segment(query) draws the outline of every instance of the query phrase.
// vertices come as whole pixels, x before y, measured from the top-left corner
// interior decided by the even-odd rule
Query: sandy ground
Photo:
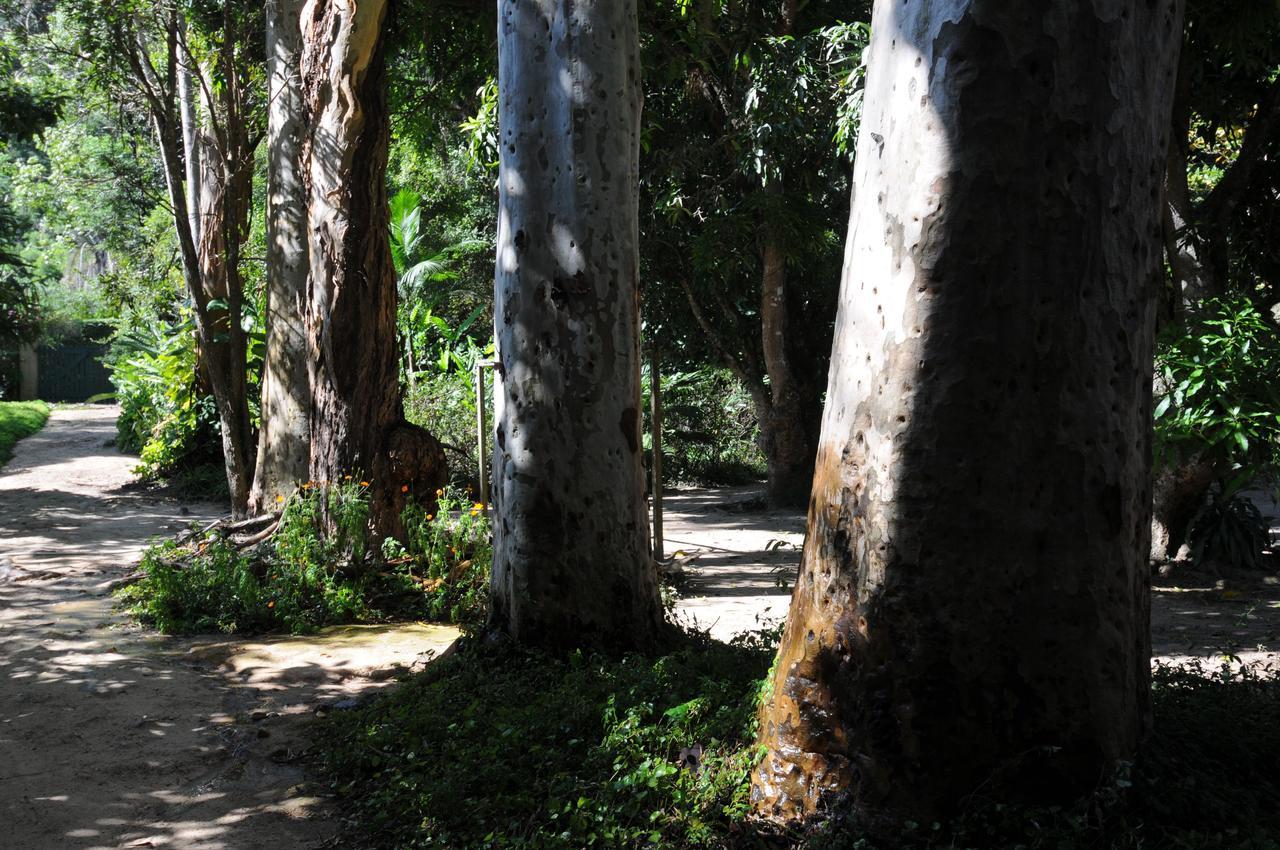
[[[676,612],[722,640],[784,619],[804,537],[805,518],[800,512],[766,511],[761,487],[745,487],[722,490],[683,490],[666,495],[665,555],[685,561],[686,580]],[[1185,663],[1198,661],[1216,669],[1225,658],[1270,666],[1280,675],[1280,574],[1180,568],[1152,583],[1152,625],[1153,663]],[[1272,539],[1280,542],[1280,506],[1261,492],[1250,494],[1264,515],[1272,520]],[[1272,571],[1280,564],[1280,553],[1271,556]]]
[[[129,625],[115,610],[106,586],[127,572],[149,539],[219,515],[218,506],[187,504],[127,488],[135,461],[113,449],[115,409],[57,409],[45,431],[19,443],[15,457],[0,475],[0,831],[0,846],[9,850],[169,847],[202,850],[315,848],[337,832],[318,790],[307,786],[299,757],[306,747],[306,723],[315,714],[393,680],[395,675],[445,649],[457,634],[451,629],[423,625],[334,629],[313,638],[256,641],[164,638]]]
[[[310,717],[393,682],[398,673],[424,663],[451,643],[455,630],[429,625],[338,628],[304,639],[167,638],[136,628],[115,610],[107,588],[128,571],[149,539],[219,515],[217,505],[187,504],[129,487],[134,460],[113,449],[114,409],[57,409],[45,431],[19,443],[14,459],[0,476],[0,849],[162,847],[221,850],[329,847],[337,826],[319,788],[309,786],[301,765]],[[686,491],[667,496],[665,548],[687,571],[677,614],[724,639],[783,619],[805,529],[801,514],[766,510],[758,487]],[[1182,662],[1201,658],[1216,666],[1224,655],[1280,664],[1280,575],[1224,576],[1211,570],[1176,572],[1153,592],[1153,643],[1158,660]],[[1265,514],[1280,513],[1275,504],[1261,504]]]

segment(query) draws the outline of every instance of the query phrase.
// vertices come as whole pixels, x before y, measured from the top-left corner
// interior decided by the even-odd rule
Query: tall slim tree
[[[202,9],[197,39],[196,20],[184,17],[189,10],[180,0],[151,3],[128,0],[103,3],[79,1],[62,6],[77,30],[81,49],[90,59],[89,72],[118,96],[140,98],[154,127],[186,287],[192,303],[203,371],[217,407],[233,514],[246,513],[252,474],[253,449],[247,398],[246,340],[242,325],[243,281],[240,273],[241,249],[248,235],[254,152],[259,140],[260,101],[255,84],[257,7],[254,3],[226,2]],[[187,145],[186,131],[192,129],[192,91],[183,99],[182,90],[188,83],[196,88],[203,107],[193,149]]]
[[[493,467],[496,510],[491,628],[524,643],[559,646],[593,644],[627,647],[651,644],[657,637],[663,619],[647,545],[647,519],[643,495],[639,368],[638,167],[641,96],[636,0],[502,0],[499,6],[500,187],[495,310],[500,379],[496,402],[497,444]]]
[[[304,103],[300,72],[301,31],[300,26],[301,0],[267,0],[266,11],[268,90],[267,304],[266,343],[262,380],[261,425],[251,504],[256,512],[266,511],[308,477],[310,460],[310,390],[305,328],[306,286],[308,271],[307,196],[301,169]]]
[[[805,553],[761,726],[768,753],[754,775],[754,801],[767,814],[786,817],[811,812],[838,791],[867,812],[929,818],[944,815],[970,796],[1053,796],[1091,787],[1111,766],[1132,756],[1148,723],[1149,651],[1147,559],[1150,509],[1151,379],[1155,296],[1161,281],[1161,189],[1182,12],[1180,0],[1139,4],[1074,0],[907,2],[876,3],[841,300]]]
[[[307,190],[310,270],[308,278],[306,324],[311,393],[311,477],[320,482],[335,482],[345,475],[364,476],[369,483],[372,528],[381,536],[400,536],[403,530],[400,515],[410,494],[427,500],[448,477],[442,447],[429,433],[405,421],[399,386],[395,274],[389,243],[389,210],[385,183],[390,127],[386,96],[384,42],[387,0],[308,0],[302,11],[301,80],[307,119],[300,166]]]

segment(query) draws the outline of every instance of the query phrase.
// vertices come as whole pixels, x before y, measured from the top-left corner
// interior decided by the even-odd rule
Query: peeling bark
[[[1176,0],[1147,4],[1050,0],[1022,5],[975,0],[907,3],[877,2],[835,346],[802,565],[761,726],[768,753],[753,777],[753,798],[761,813],[782,818],[810,814],[836,794],[871,815],[943,818],[976,792],[993,799],[1060,799],[1091,787],[1118,761],[1131,758],[1148,724],[1151,395],[1155,295],[1161,279],[1161,197],[1182,7]]]
[[[279,498],[287,497],[308,476],[310,459],[310,391],[305,328],[306,286],[308,271],[307,194],[300,170],[304,106],[300,72],[300,0],[267,0],[266,9],[269,111],[268,122],[267,276],[267,334],[262,383],[261,426],[251,504],[257,513],[271,509]]]
[[[443,449],[434,437],[405,420],[399,391],[395,277],[389,242],[389,214],[385,183],[390,127],[386,98],[384,39],[385,0],[309,0],[303,8],[301,77],[308,121],[302,149],[302,172],[308,194],[309,254],[306,324],[312,398],[310,472],[316,482],[337,482],[342,475],[365,476],[370,483],[371,522],[375,535],[403,537],[401,513],[410,493],[425,503],[448,478]]]
[[[635,0],[501,0],[499,8],[499,75],[501,163],[495,312],[501,379],[496,401],[497,447],[494,455],[495,537],[491,630],[532,645],[628,647],[652,645],[660,633],[662,614],[648,548],[641,450],[638,253],[638,166],[641,89]]]

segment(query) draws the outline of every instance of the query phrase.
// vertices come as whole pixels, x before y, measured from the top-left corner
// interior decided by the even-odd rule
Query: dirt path
[[[766,510],[762,488],[742,487],[716,490],[686,490],[666,496],[665,554],[683,556],[687,576],[676,611],[722,640],[785,618],[805,530],[805,519],[802,513]],[[1245,572],[1226,573],[1185,568],[1152,583],[1152,638],[1155,660],[1167,663],[1201,662],[1216,668],[1225,656],[1270,665],[1280,674],[1280,574]],[[1264,516],[1271,516],[1273,541],[1280,541],[1280,506],[1256,493],[1254,498]],[[1280,563],[1280,554],[1270,557],[1273,571]]]
[[[158,847],[220,850],[305,848],[320,845],[337,830],[315,788],[308,788],[297,756],[305,747],[306,723],[315,712],[390,682],[397,671],[423,661],[452,642],[454,630],[428,626],[333,629],[315,638],[256,641],[170,639],[138,630],[115,611],[106,586],[125,573],[152,536],[167,534],[220,513],[216,505],[187,505],[127,488],[135,461],[112,448],[116,410],[100,408],[56,410],[44,432],[22,441],[0,476],[0,845],[8,849]]]

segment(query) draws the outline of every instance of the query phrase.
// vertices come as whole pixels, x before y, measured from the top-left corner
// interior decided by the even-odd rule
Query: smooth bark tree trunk
[[[403,537],[401,513],[410,495],[427,504],[448,478],[443,449],[430,434],[404,420],[399,385],[395,275],[389,243],[389,213],[385,182],[390,128],[386,97],[384,38],[385,0],[308,0],[302,14],[303,49],[301,75],[307,117],[301,168],[308,192],[309,264],[306,322],[311,393],[311,477],[318,482],[336,482],[348,474],[368,480],[372,529],[379,536]]]
[[[198,139],[197,97],[194,91],[194,81],[189,59],[179,64],[178,78],[179,88],[179,105],[182,129],[183,147],[183,158],[186,181],[187,212],[193,241],[198,244],[200,240],[200,215],[199,202],[201,195]],[[179,18],[181,38],[185,41],[185,21]]]
[[[641,95],[636,0],[501,0],[499,7],[500,188],[495,311],[500,379],[496,396],[495,531],[490,630],[528,644],[625,648],[652,645],[661,633],[662,612],[648,546],[641,443],[638,256],[638,166]]]
[[[266,7],[268,78],[268,147],[266,347],[262,378],[261,425],[251,505],[255,512],[266,512],[308,478],[310,459],[310,392],[305,321],[308,269],[307,196],[300,168],[303,136],[305,132],[303,94],[300,75],[302,0],[268,0]]]
[[[1119,761],[1131,758],[1148,725],[1150,469],[1154,297],[1161,278],[1160,202],[1182,11],[1180,1],[1140,4],[1054,0],[1024,4],[976,0],[923,3],[877,2],[836,337],[804,555],[760,730],[768,752],[753,776],[753,800],[765,815],[794,818],[841,799],[868,814],[928,820],[951,813],[967,799],[1060,798],[1093,787]]]

